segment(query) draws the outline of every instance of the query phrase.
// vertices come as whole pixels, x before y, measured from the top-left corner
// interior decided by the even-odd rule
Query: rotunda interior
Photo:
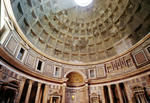
[[[150,103],[150,0],[71,0],[0,0],[0,103]]]

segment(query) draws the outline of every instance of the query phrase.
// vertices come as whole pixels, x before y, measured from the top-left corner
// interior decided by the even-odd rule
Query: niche
[[[53,98],[52,96],[52,103],[60,103],[60,98],[58,96],[54,96]]]
[[[89,69],[89,74],[90,78],[94,78],[95,76],[95,70],[91,69],[90,71]]]
[[[18,53],[17,58],[18,59],[22,61],[23,61],[24,56],[25,52],[25,50],[21,47]]]
[[[43,61],[38,59],[37,62],[36,70],[42,72],[43,71],[44,63]]]
[[[55,67],[54,70],[54,77],[60,77],[61,75],[61,71],[60,67]]]
[[[132,90],[134,94],[133,98],[132,99],[134,103],[149,103],[149,99],[150,100],[147,94],[146,90],[147,89],[139,86],[135,86],[137,87],[133,87]]]
[[[17,81],[13,81],[6,83],[2,83],[0,87],[0,103],[15,103],[15,97],[16,97],[19,86]]]
[[[65,77],[68,78],[67,85],[67,86],[72,87],[76,87],[84,85],[84,80],[82,75],[76,72],[72,72],[70,73]]]
[[[101,103],[100,98],[100,96],[98,94],[94,93],[92,93],[90,99],[90,103]]]

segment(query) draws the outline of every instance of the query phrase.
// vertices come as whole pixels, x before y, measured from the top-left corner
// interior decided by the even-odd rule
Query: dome
[[[149,16],[149,8],[141,8],[142,5],[147,5],[146,2],[140,0],[136,3],[132,1],[126,0],[115,0],[111,1],[107,0],[93,0],[93,2],[85,7],[77,5],[74,0],[37,0],[39,1],[33,0],[16,0],[11,2],[13,11],[17,21],[22,31],[25,36],[34,46],[48,57],[53,58],[57,61],[57,60],[61,60],[66,62],[81,63],[85,63],[98,61],[107,59],[116,55],[120,54],[128,49],[142,38],[148,33],[149,29],[149,20],[147,19]],[[140,12],[143,12],[145,16],[139,15]]]

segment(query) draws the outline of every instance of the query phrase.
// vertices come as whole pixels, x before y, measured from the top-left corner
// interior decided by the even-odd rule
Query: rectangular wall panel
[[[14,55],[17,48],[18,44],[17,40],[12,36],[11,36],[6,44],[6,48],[8,51],[9,52]]]

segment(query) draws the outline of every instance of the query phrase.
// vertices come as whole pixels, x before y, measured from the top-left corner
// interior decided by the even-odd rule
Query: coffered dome
[[[57,58],[55,59],[73,62],[92,62],[101,60],[117,55],[130,48],[134,44],[147,34],[150,29],[150,10],[148,6],[149,1],[145,1],[137,0],[136,2],[133,0],[93,0],[93,2],[87,6],[83,7],[76,4],[74,0],[15,0],[11,0],[13,10],[17,21],[20,27],[24,34],[31,43],[37,48],[47,55],[47,56]]]

